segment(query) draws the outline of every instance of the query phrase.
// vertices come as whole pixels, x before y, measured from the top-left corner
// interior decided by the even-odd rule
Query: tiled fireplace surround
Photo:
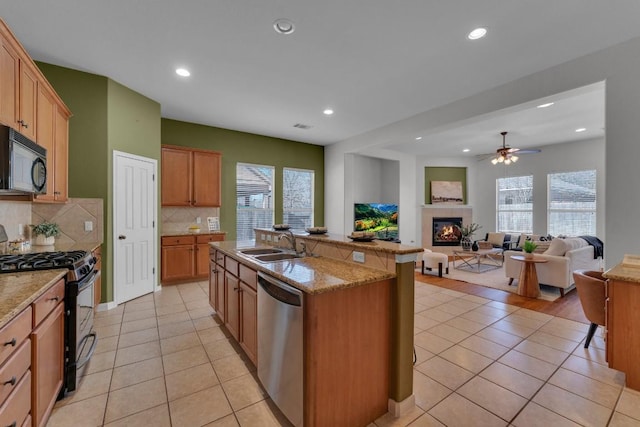
[[[461,217],[463,225],[469,225],[472,221],[472,209],[470,206],[462,205],[450,205],[444,204],[442,205],[434,205],[424,206],[422,209],[422,217],[421,224],[422,230],[422,247],[433,250],[436,252],[451,254],[453,250],[460,249],[460,246],[432,246],[432,238],[433,228],[432,226],[433,218],[442,217]]]

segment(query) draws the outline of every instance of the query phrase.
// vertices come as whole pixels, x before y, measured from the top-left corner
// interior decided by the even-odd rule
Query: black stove
[[[0,273],[17,272],[65,268],[69,269],[68,280],[72,281],[79,280],[91,272],[96,261],[94,257],[86,251],[77,250],[75,251],[58,251],[0,255]]]

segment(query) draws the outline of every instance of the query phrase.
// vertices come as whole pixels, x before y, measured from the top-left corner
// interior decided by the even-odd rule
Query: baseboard
[[[97,308],[97,311],[100,312],[109,310],[113,309],[117,307],[117,304],[113,301],[105,303],[100,303]]]
[[[388,412],[395,417],[398,418],[410,412],[415,406],[415,395],[412,394],[401,402],[397,402],[391,399],[388,400]]]

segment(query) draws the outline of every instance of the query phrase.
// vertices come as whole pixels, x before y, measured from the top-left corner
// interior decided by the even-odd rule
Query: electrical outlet
[[[91,221],[85,221],[84,224],[84,228],[85,232],[89,232],[93,231],[93,222]]]
[[[363,263],[365,262],[365,254],[362,252],[360,252],[354,251],[352,254],[353,261]]]
[[[196,217],[196,222],[197,224],[201,224],[202,220],[201,217]]]

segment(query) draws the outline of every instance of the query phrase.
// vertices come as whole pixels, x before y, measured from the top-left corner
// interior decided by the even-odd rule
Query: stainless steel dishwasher
[[[273,401],[294,426],[303,426],[303,293],[297,289],[271,276],[258,272],[257,312],[258,320],[258,347],[257,351],[258,367],[258,377],[264,387]]]

